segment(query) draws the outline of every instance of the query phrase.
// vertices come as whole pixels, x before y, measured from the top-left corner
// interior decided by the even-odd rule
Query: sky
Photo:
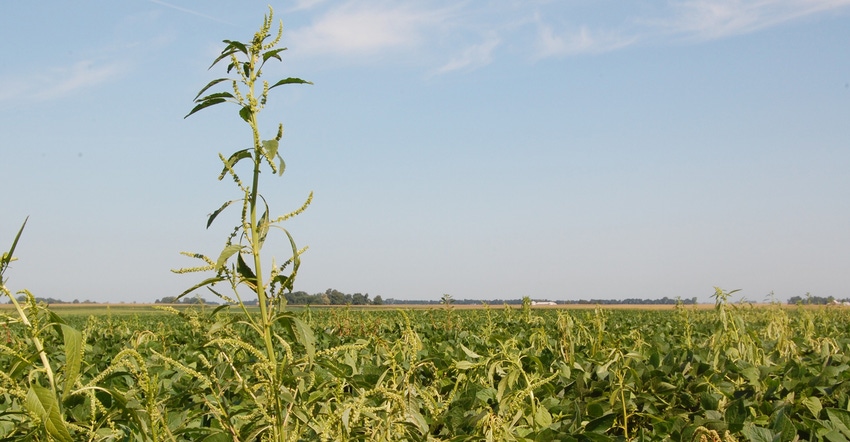
[[[285,214],[300,206],[311,190],[315,196],[309,209],[285,225],[300,246],[308,246],[294,289],[314,293],[329,289],[400,299],[514,299],[526,296],[554,300],[694,297],[709,303],[715,287],[740,290],[733,299],[758,302],[806,295],[850,298],[850,0],[474,1],[301,0],[271,3],[283,25],[283,62],[266,65],[264,79],[299,77],[314,83],[275,88],[261,119],[264,138],[273,138],[279,121],[286,127],[281,149],[288,168],[282,178],[266,173],[260,184],[274,214]],[[30,289],[36,296],[104,302],[149,302],[179,293],[209,275],[174,275],[170,269],[197,265],[180,251],[218,255],[239,214],[226,211],[206,230],[207,214],[240,194],[230,181],[216,181],[221,165],[218,155],[250,146],[251,134],[235,106],[216,106],[186,118],[198,89],[224,74],[224,65],[207,70],[228,39],[249,41],[268,11],[267,3],[175,0],[0,2],[0,30],[6,62],[0,64],[0,248],[6,250],[25,218],[29,218],[6,283],[12,290]],[[264,250],[280,262],[288,257],[284,239],[277,235]]]

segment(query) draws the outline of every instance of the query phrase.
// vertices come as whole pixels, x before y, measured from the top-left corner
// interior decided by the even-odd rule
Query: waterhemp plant
[[[287,339],[279,334],[281,326],[303,346],[311,360],[314,353],[313,336],[308,327],[296,317],[284,311],[285,301],[284,292],[291,291],[300,263],[299,257],[304,250],[298,248],[292,236],[281,224],[288,219],[303,212],[312,200],[312,191],[299,209],[272,219],[267,201],[259,191],[260,173],[267,168],[277,175],[282,175],[286,165],[278,150],[284,127],[279,123],[275,138],[263,140],[257,117],[264,108],[271,91],[279,86],[290,84],[312,84],[299,78],[287,78],[271,83],[262,79],[264,65],[272,59],[281,60],[281,53],[287,49],[279,46],[284,26],[279,24],[276,36],[272,36],[273,11],[270,7],[261,27],[249,43],[224,39],[226,46],[209,68],[227,61],[226,73],[233,76],[214,79],[202,88],[195,98],[195,106],[186,117],[206,108],[223,103],[236,104],[240,118],[250,129],[252,138],[250,146],[232,153],[229,157],[219,154],[223,168],[218,178],[230,177],[241,192],[241,198],[228,201],[209,215],[207,227],[227,208],[234,204],[241,205],[241,216],[216,260],[200,254],[188,253],[183,254],[205,261],[205,266],[176,270],[180,272],[213,271],[215,275],[206,279],[182,293],[180,298],[204,286],[230,304],[237,304],[245,314],[245,323],[261,337],[262,345],[257,354],[263,365],[262,370],[267,378],[260,382],[268,387],[266,400],[271,402],[268,412],[273,421],[269,423],[273,440],[284,440],[289,396],[280,389],[284,369],[293,359]],[[269,232],[272,227],[282,230],[291,245],[291,255],[282,265],[272,264],[268,276],[264,275],[262,250]],[[243,294],[246,290],[256,296],[260,316],[249,313]],[[236,168],[246,164],[250,165],[250,179],[244,182]],[[219,283],[230,284],[230,296],[213,287]],[[219,340],[217,344],[225,344],[244,349],[242,344]],[[227,85],[229,90],[209,93],[214,87]]]

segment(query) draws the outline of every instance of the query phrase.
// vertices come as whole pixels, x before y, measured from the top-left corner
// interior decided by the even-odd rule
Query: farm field
[[[284,434],[287,440],[524,440],[624,441],[629,440],[767,441],[814,440],[841,441],[850,439],[850,375],[848,363],[850,312],[846,309],[735,305],[721,299],[711,308],[636,309],[489,308],[461,309],[450,306],[413,309],[304,308],[289,310],[277,323],[280,384],[275,386],[285,403]],[[264,441],[270,421],[269,391],[263,380],[269,363],[243,312],[223,309],[154,310],[147,306],[43,308],[31,303],[26,308],[31,327],[25,327],[13,311],[3,310],[0,322],[0,439],[9,440]]]

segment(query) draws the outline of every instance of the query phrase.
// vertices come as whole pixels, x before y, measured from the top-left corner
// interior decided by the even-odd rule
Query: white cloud
[[[294,30],[289,33],[288,45],[298,51],[314,54],[327,53],[347,55],[367,54],[413,47],[422,42],[429,28],[437,26],[445,16],[445,11],[419,10],[403,6],[374,4],[366,5],[348,3],[333,9],[321,16],[309,27]]]
[[[636,42],[637,37],[625,37],[613,32],[592,31],[586,26],[581,26],[578,30],[568,34],[557,34],[549,25],[538,23],[538,32],[534,57],[538,59],[559,56],[566,56],[587,53],[601,53],[616,50],[630,45]]]
[[[326,0],[296,0],[295,5],[287,10],[287,12],[292,12],[306,10],[311,9],[324,2]]]
[[[122,65],[116,63],[103,65],[97,65],[90,61],[82,61],[69,66],[54,68],[26,77],[1,79],[0,84],[4,85],[0,92],[0,101],[8,101],[22,99],[34,99],[38,101],[47,101],[63,97],[78,91],[97,86],[110,80],[124,71]]]
[[[459,56],[453,59],[435,71],[436,74],[442,74],[463,69],[475,69],[486,65],[492,62],[493,58],[493,51],[500,45],[500,39],[494,35],[489,38],[482,43],[473,45],[469,47]]]
[[[850,0],[690,0],[673,3],[673,17],[665,20],[646,20],[648,24],[670,31],[687,35],[700,39],[713,39],[748,33],[774,26],[818,13],[850,6]]]

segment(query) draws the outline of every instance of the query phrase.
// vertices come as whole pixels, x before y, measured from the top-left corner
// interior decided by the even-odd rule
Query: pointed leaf
[[[316,347],[316,339],[310,326],[299,318],[294,316],[290,313],[286,313],[279,316],[277,321],[286,327],[291,331],[297,342],[304,346],[308,356],[308,360],[312,361],[315,356]]]
[[[229,46],[225,48],[225,49],[212,63],[208,68],[209,69],[210,69],[223,59],[228,58],[233,54],[237,52],[237,50],[235,49],[228,49],[232,47]],[[231,69],[228,69],[228,73],[229,71]]]
[[[290,77],[279,81],[273,85],[269,87],[269,91],[270,90],[278,86],[286,84],[313,84],[312,82],[306,81],[299,78],[296,78]]]
[[[238,41],[224,40],[223,41],[223,42],[228,44],[228,48],[233,48],[247,55],[248,51],[246,45]]]
[[[18,242],[28,220],[28,217],[27,217],[18,232],[14,239],[9,251],[3,254],[2,259],[0,259],[0,278],[8,265],[11,261]]]
[[[469,349],[465,346],[462,344],[460,344],[461,348],[463,351],[469,358],[476,359],[481,357],[482,356],[478,354]]]
[[[232,244],[225,247],[222,251],[216,263],[216,271],[220,270],[225,266],[228,259],[233,255],[241,250],[242,246],[238,244]]]
[[[278,175],[281,176],[282,176],[285,170],[286,165],[282,157],[280,156],[278,156],[279,161],[278,170],[279,170]]]
[[[215,105],[227,101],[223,98],[218,98],[216,99],[209,100],[201,103],[194,107],[184,118],[184,119],[201,110],[207,107]]]
[[[40,417],[48,433],[54,438],[63,442],[73,442],[59,411],[59,406],[57,400],[49,389],[34,385],[31,385],[26,397],[26,401],[25,405],[28,410]]]
[[[74,386],[79,375],[82,361],[82,336],[81,332],[66,324],[61,324],[64,343],[65,359],[63,397],[67,396]]]
[[[251,158],[251,149],[243,149],[232,154],[227,161],[228,166],[231,168],[235,167],[236,164],[243,159],[247,158]],[[221,173],[218,178],[220,181],[227,173],[227,167],[224,167]]]
[[[226,280],[222,277],[211,277],[197,284],[186,290],[176,297],[175,300],[179,300],[179,299],[197,289],[205,286],[214,284]]]
[[[236,98],[229,92],[217,92],[219,93],[215,93],[211,94],[199,99],[196,99],[195,102],[203,102],[208,101],[213,99],[226,98]]]
[[[209,228],[212,223],[217,216],[226,208],[231,204],[237,200],[230,200],[232,201],[228,201],[222,205],[219,209],[215,210],[212,214],[209,215],[208,221],[206,227]]]
[[[253,271],[244,260],[240,253],[237,257],[237,271],[242,278],[253,284],[254,287],[256,287],[256,276]]]
[[[227,81],[231,79],[225,78],[220,78],[215,80],[214,80],[209,83],[201,89],[198,93],[193,99],[193,101],[197,100],[204,92],[213,86],[224,81]]]
[[[265,63],[268,59],[272,58],[276,58],[280,61],[283,61],[282,60],[279,54],[281,52],[287,50],[287,48],[279,48],[277,49],[268,51],[264,53],[263,54],[263,63]]]

